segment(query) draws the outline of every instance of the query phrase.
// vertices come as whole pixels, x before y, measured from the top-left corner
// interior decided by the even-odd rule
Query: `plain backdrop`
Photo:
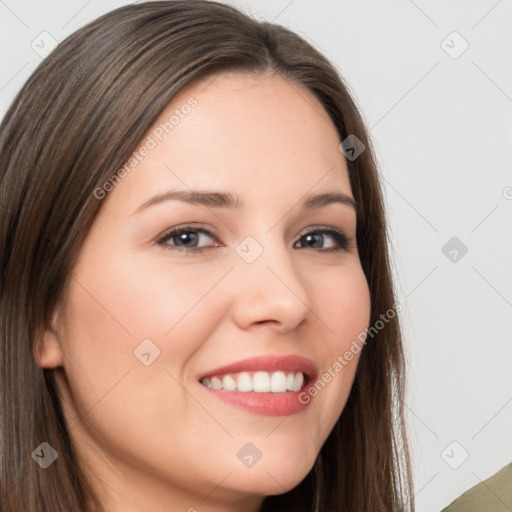
[[[512,54],[511,36],[512,4],[510,0],[451,1],[433,0],[338,1],[318,0],[248,0],[230,3],[259,18],[279,23],[298,32],[331,59],[347,81],[361,109],[374,142],[385,190],[398,295],[404,306],[402,315],[409,368],[407,406],[413,461],[417,511],[438,512],[462,492],[490,476],[512,460],[512,395],[511,362],[512,300],[511,257],[512,179],[511,170]],[[0,0],[0,113],[2,117],[21,86],[44,57],[42,50],[105,12],[132,2],[108,0]]]

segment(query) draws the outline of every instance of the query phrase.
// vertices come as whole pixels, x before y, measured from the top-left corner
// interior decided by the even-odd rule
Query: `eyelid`
[[[201,223],[189,222],[191,223],[186,223],[182,225],[173,226],[172,228],[169,228],[162,233],[158,238],[160,241],[160,239],[168,237],[168,235],[176,231],[195,231],[214,234],[216,235],[218,233],[218,229],[214,227],[211,227],[205,224]]]

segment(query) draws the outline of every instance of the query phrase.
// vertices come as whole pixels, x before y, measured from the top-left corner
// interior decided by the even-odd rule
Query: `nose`
[[[311,311],[310,300],[307,289],[306,276],[302,275],[294,266],[291,250],[285,247],[284,242],[275,240],[264,244],[262,253],[253,263],[248,263],[241,258],[237,262],[234,274],[236,288],[233,309],[233,318],[236,324],[242,329],[248,329],[255,325],[268,325],[277,332],[286,332],[304,325]]]

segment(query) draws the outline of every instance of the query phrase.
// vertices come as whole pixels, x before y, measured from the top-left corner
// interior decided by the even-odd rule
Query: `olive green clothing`
[[[510,463],[489,478],[471,488],[456,499],[447,507],[442,510],[442,512],[512,512],[512,463]]]

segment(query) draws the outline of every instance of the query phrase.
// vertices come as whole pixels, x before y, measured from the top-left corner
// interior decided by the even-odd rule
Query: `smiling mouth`
[[[307,376],[301,371],[275,371],[271,372],[263,371],[250,372],[244,371],[245,372],[232,373],[221,375],[214,375],[201,378],[199,382],[204,386],[211,389],[222,391],[232,391],[262,393],[288,393],[300,391],[304,386]]]

